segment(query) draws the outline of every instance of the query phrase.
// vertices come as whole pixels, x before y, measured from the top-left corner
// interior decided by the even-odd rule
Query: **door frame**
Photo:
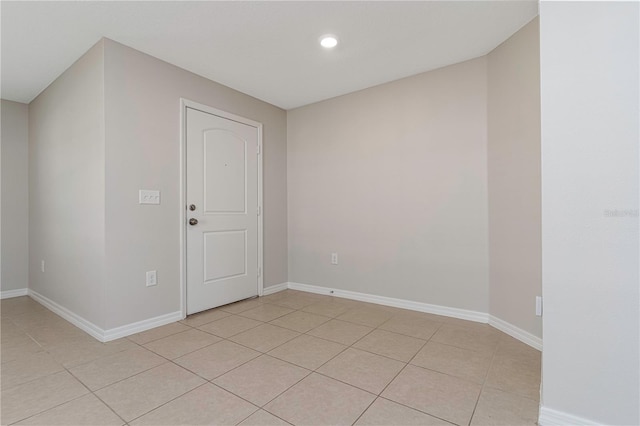
[[[263,203],[263,149],[262,123],[184,98],[180,98],[180,204],[179,208],[180,232],[180,303],[182,319],[186,318],[187,266],[186,237],[187,230],[186,215],[186,202],[187,167],[186,160],[186,124],[187,108],[191,108],[223,118],[251,126],[257,129],[258,145],[257,171],[258,181],[258,203],[259,213],[257,217],[258,223],[257,229],[258,259],[258,277],[257,290],[258,296],[263,296],[263,278],[264,274],[263,263],[263,218],[264,214]]]

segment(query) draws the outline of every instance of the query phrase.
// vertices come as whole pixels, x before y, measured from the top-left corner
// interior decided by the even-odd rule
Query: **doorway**
[[[182,100],[182,142],[181,146],[183,173],[181,210],[183,302],[183,315],[191,314],[262,294],[262,125],[254,121],[186,100]]]

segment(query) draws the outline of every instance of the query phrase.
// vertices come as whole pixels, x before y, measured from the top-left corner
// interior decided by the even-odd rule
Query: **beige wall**
[[[112,41],[105,39],[106,135],[106,238],[107,266],[107,328],[112,328],[180,310],[180,204],[179,193],[180,171],[180,97],[185,98],[263,123],[264,207],[264,287],[287,282],[286,139],[286,115],[285,111]],[[161,206],[138,205],[138,189],[156,189],[161,191]],[[145,287],[145,272],[149,270],[158,270],[158,286]]]
[[[97,325],[104,326],[104,297],[105,189],[104,97],[103,74],[103,45],[100,41],[57,79],[29,105],[29,247],[30,253],[29,272],[30,288]],[[45,273],[41,272],[41,259],[46,261]]]
[[[28,105],[9,101],[1,100],[1,145],[0,151],[1,165],[1,247],[2,258],[0,285],[1,292],[28,288],[28,157]]]
[[[535,316],[535,297],[541,295],[541,216],[540,123],[539,23],[537,17],[488,55],[488,162],[490,314],[542,338],[542,319]]]
[[[398,298],[456,308],[489,312],[488,261],[487,171],[486,61],[484,57],[292,110],[288,112],[289,281]],[[339,265],[330,265],[330,252],[339,253]]]

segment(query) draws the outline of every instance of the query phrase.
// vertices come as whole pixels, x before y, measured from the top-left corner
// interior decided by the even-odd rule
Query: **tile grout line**
[[[468,425],[470,426],[472,422],[476,412],[480,399],[485,388],[485,385],[490,372],[494,362],[496,353],[498,348],[499,342],[495,347],[492,354],[491,361],[488,367],[483,380],[480,391],[477,398],[471,415],[469,419]]]

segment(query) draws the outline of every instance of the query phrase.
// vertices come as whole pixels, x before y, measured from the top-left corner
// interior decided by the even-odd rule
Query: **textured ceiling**
[[[506,1],[328,2],[243,2],[175,2],[171,1],[111,2],[1,1],[1,98],[28,103],[102,37],[106,37],[285,109],[297,107],[484,55],[494,48],[537,15],[537,1]],[[318,38],[325,33],[337,34],[341,44],[329,52],[318,45]]]

